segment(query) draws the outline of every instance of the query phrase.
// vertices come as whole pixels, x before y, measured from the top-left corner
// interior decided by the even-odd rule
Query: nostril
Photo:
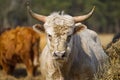
[[[54,53],[54,56],[57,57],[57,55],[58,54]]]
[[[65,56],[65,52],[57,52],[56,54],[56,51],[53,55],[53,56],[61,58],[64,58]]]
[[[63,57],[61,58],[65,57],[65,53],[63,53],[61,57]]]

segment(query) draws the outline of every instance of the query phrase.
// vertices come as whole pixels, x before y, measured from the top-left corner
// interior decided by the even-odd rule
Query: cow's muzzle
[[[64,59],[66,56],[66,52],[64,51],[60,52],[54,52],[54,57],[56,57],[56,59]]]

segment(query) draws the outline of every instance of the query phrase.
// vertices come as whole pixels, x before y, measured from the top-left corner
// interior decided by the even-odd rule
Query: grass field
[[[111,41],[114,35],[115,34],[98,34],[102,44],[104,47],[108,45],[106,44],[109,44]]]
[[[26,73],[25,66],[24,65],[19,65],[16,67],[16,70],[13,75],[5,76],[2,74],[2,70],[0,70],[0,80],[42,80],[40,79],[40,74],[35,77],[33,77],[32,79],[26,78],[27,73]],[[105,47],[107,44],[110,43],[113,37],[113,34],[99,34],[99,38],[100,38],[102,44]],[[98,80],[109,80],[109,79],[98,79]],[[114,80],[114,79],[110,79],[110,80]],[[23,68],[21,69],[21,68]],[[18,70],[19,69],[19,70]],[[13,75],[14,75],[14,76]]]

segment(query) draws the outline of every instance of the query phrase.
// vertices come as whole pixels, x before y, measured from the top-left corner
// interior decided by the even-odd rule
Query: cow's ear
[[[81,23],[77,23],[75,24],[74,33],[76,33],[83,30],[87,28],[87,26]]]
[[[38,33],[45,32],[45,30],[43,26],[44,25],[36,24],[34,25],[33,26],[33,30],[37,32]]]

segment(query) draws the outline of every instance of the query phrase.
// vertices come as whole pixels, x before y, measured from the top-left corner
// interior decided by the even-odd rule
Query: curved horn
[[[94,6],[91,11],[87,14],[86,15],[78,16],[73,17],[74,21],[77,22],[83,21],[87,19],[92,15],[95,8],[95,6]]]
[[[38,13],[35,13],[31,10],[29,6],[27,6],[27,8],[31,16],[36,19],[40,21],[45,22],[46,20],[46,16],[37,14]]]

